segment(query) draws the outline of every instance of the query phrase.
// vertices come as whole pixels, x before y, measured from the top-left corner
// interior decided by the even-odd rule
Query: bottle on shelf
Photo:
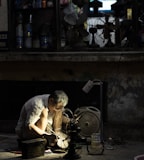
[[[42,0],[42,8],[46,8],[47,6],[47,0]]]
[[[35,0],[35,8],[42,8],[42,0]]]
[[[53,7],[54,3],[53,5],[53,0],[47,0],[47,7]]]
[[[24,42],[25,48],[32,48],[32,14],[30,14],[29,17],[28,23],[26,23],[24,30],[25,31],[24,34],[25,32],[24,37]]]
[[[23,17],[21,13],[19,13],[17,21],[16,32],[16,48],[23,48]]]
[[[48,48],[48,38],[47,31],[46,33],[44,29],[43,28],[45,27],[43,27],[40,33],[40,48],[41,48],[45,49]]]
[[[18,9],[22,9],[23,5],[23,1],[21,0],[15,0],[15,8]]]
[[[40,40],[39,35],[35,34],[33,36],[33,45],[32,43],[33,47],[34,48],[40,48]]]
[[[46,23],[42,24],[42,25],[40,29],[40,48],[46,49],[47,48],[51,48],[52,44],[52,37],[50,29],[50,24],[49,23]]]
[[[61,28],[61,37],[60,35],[61,41],[61,47],[65,47],[66,45],[66,34],[64,28]]]

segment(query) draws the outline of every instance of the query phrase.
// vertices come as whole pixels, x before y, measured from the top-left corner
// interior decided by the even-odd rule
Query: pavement
[[[81,146],[80,148],[76,150],[77,155],[81,156],[77,159],[84,160],[134,160],[134,157],[144,154],[144,141],[134,141],[126,140],[122,143],[120,143],[116,142],[112,144],[108,144],[108,142],[104,142],[104,150],[103,154],[99,155],[92,154],[92,155],[88,153],[87,147],[85,144],[81,144]],[[18,148],[17,141],[17,137],[15,134],[7,133],[0,133],[0,160],[18,160],[22,159],[22,155],[20,150],[16,149]],[[34,158],[30,158],[36,160],[42,159],[40,160],[52,160],[50,159],[57,160],[63,160],[67,152],[63,153],[46,153],[45,151],[44,156]],[[77,158],[68,158],[69,160],[73,160]],[[144,158],[139,159],[142,160],[144,160]]]

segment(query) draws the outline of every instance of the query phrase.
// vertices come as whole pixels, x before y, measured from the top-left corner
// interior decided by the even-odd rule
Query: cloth
[[[31,124],[35,124],[40,118],[41,113],[45,106],[45,109],[48,105],[48,99],[50,95],[49,94],[45,94],[43,95],[38,95],[29,99],[23,106],[20,113],[20,116],[15,129],[16,132],[20,138],[25,138],[23,139],[27,138],[28,134],[29,134],[28,132],[29,128],[28,130],[28,126],[31,122]],[[52,124],[52,115],[50,115],[48,119],[48,123]],[[34,134],[32,133],[31,133],[32,135],[31,136]],[[37,136],[36,134],[35,136]]]

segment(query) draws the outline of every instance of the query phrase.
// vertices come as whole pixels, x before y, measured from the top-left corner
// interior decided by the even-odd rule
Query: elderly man
[[[69,118],[64,116],[63,113],[64,107],[67,105],[68,101],[68,97],[66,93],[61,90],[57,90],[50,94],[48,94],[38,95],[28,100],[23,106],[21,110],[20,116],[16,126],[15,131],[19,138],[23,140],[25,140],[42,137],[44,135],[49,135],[53,134],[57,137],[61,137],[66,138],[66,134],[62,133],[61,128],[62,130],[62,123],[69,123],[70,119]]]

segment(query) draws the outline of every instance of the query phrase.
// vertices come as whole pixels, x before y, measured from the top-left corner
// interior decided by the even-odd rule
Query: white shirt
[[[48,94],[44,94],[42,95],[38,95],[29,99],[23,106],[21,110],[20,116],[18,121],[17,124],[16,129],[15,127],[16,132],[20,132],[22,128],[24,128],[30,124],[35,124],[40,118],[41,113],[43,109],[48,107],[48,99],[50,95]],[[50,116],[48,120],[52,125],[52,117]]]

